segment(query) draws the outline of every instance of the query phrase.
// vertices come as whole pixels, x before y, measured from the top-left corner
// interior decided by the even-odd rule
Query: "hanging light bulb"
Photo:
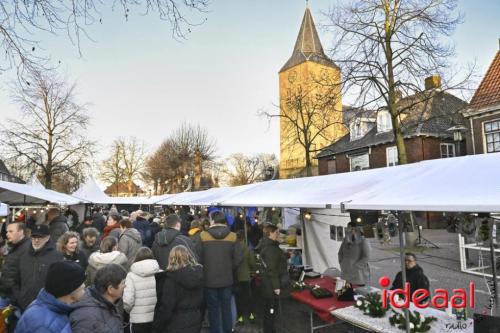
[[[277,209],[274,207],[273,206],[271,210],[274,211]]]
[[[360,217],[359,216],[356,220],[357,223],[362,223],[362,218]]]
[[[241,214],[239,214],[239,218],[242,219],[243,217],[243,215]]]
[[[312,218],[312,214],[310,212],[306,212],[304,215],[304,218],[307,220],[311,220]]]
[[[256,217],[254,219],[256,224],[257,222],[258,224],[258,218]]]
[[[37,214],[37,211],[35,210],[33,210],[33,214]]]

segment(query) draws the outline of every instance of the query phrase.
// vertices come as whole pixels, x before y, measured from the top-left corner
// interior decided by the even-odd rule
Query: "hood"
[[[89,264],[97,269],[98,269],[106,265],[111,263],[115,263],[120,264],[121,262],[120,257],[124,256],[121,252],[117,251],[113,251],[111,252],[105,253],[97,252],[93,253],[89,258]]]
[[[130,269],[131,272],[139,276],[144,277],[152,276],[160,271],[158,263],[155,259],[148,259],[133,263]]]
[[[42,288],[39,293],[36,299],[40,304],[47,308],[51,311],[60,314],[69,315],[69,314],[73,309],[73,307],[58,300],[52,295],[47,292],[44,288]]]
[[[168,271],[167,276],[175,281],[179,284],[186,289],[194,289],[203,286],[203,266],[199,265],[194,266],[188,266],[180,269],[176,271]]]
[[[193,228],[191,228],[188,233],[189,236],[193,236],[197,234],[197,233],[201,231],[201,229],[197,227]]]
[[[213,238],[218,239],[223,239],[231,232],[229,228],[227,226],[223,225],[212,225],[207,231]]]
[[[128,237],[137,242],[137,243],[141,243],[142,242],[140,233],[137,229],[133,228],[128,228],[130,229],[127,229],[123,232],[122,237]]]
[[[177,230],[172,228],[165,228],[167,229],[163,230],[157,234],[157,241],[160,246],[168,246],[180,233],[181,232]]]

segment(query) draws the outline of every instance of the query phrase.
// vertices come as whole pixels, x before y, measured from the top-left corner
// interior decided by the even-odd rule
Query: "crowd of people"
[[[78,224],[74,213],[70,215],[73,223],[68,224],[67,219],[58,208],[50,208],[43,223],[33,221],[4,223],[2,231],[8,247],[1,269],[0,284],[0,299],[4,307],[14,311],[8,318],[8,331],[19,333],[37,332],[116,333],[169,332],[200,332],[207,317],[210,333],[228,333],[234,331],[235,325],[254,320],[256,315],[253,305],[256,293],[255,282],[255,252],[259,252],[261,260],[266,263],[259,276],[264,303],[263,324],[265,333],[275,332],[274,323],[276,298],[281,294],[280,276],[287,273],[287,263],[277,241],[279,229],[271,224],[253,225],[243,220],[229,226],[225,214],[218,210],[208,214],[192,215],[168,211],[159,217],[140,210],[130,213],[112,208],[104,215],[99,208]]]

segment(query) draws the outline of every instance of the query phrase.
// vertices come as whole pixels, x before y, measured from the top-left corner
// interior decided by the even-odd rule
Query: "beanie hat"
[[[84,282],[86,278],[84,269],[77,263],[70,261],[62,261],[53,263],[49,267],[45,284],[45,290],[56,298],[70,294],[81,286]]]

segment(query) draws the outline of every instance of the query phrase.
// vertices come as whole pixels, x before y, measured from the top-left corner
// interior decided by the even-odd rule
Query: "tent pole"
[[[492,266],[492,276],[494,303],[494,314],[498,316],[498,299],[497,282],[497,278],[496,259],[495,254],[494,241],[496,241],[496,234],[497,232],[495,222],[490,216],[490,254]]]
[[[405,242],[405,238],[403,237],[404,229],[404,224],[400,217],[402,216],[397,211],[396,215],[398,220],[399,231],[400,253],[400,260],[402,276],[402,286],[403,290],[405,288],[406,280],[406,272],[405,259],[405,255],[404,251],[406,246]],[[410,330],[409,313],[407,308],[403,308],[403,310],[405,315],[406,329],[406,333],[410,333]]]
[[[244,217],[243,220],[244,226],[244,228],[245,242],[248,247],[248,243],[247,226],[246,220],[247,216],[247,212],[245,208],[243,207],[242,206],[243,210],[244,214],[243,213]]]
[[[308,252],[306,250],[307,247],[306,232],[305,228],[306,226],[304,218],[303,210],[301,209],[300,208],[299,212],[301,223],[301,227],[302,247],[302,251],[303,265],[309,264],[308,256]]]

